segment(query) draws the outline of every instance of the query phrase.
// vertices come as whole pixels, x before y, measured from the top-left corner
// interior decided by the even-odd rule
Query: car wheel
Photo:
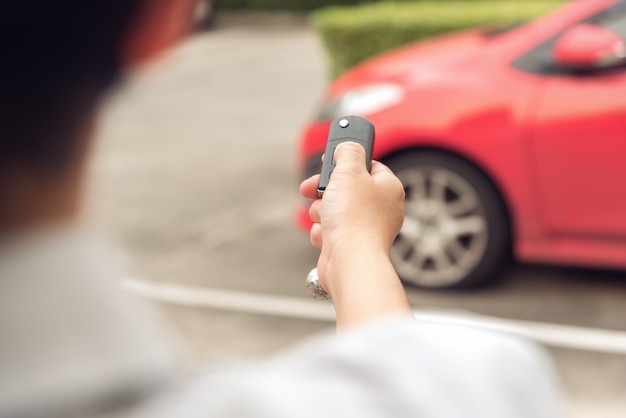
[[[510,223],[500,195],[490,181],[473,165],[455,156],[435,151],[415,151],[397,155],[385,161],[403,183],[406,195],[404,224],[392,247],[391,259],[399,275],[403,281],[420,287],[438,289],[467,288],[477,286],[493,279],[500,268],[510,255]]]

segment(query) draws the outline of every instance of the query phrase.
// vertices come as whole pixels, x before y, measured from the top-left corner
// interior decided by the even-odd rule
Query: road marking
[[[123,287],[132,293],[157,302],[197,308],[206,308],[307,320],[335,322],[334,308],[330,302],[322,302],[300,298],[183,285],[156,283],[135,279],[126,279],[122,281]],[[617,354],[626,354],[626,332],[536,322],[512,320],[486,316],[467,312],[462,313],[431,310],[414,310],[415,316],[421,322],[460,325],[519,336],[553,347]]]
[[[283,296],[267,295],[252,293],[173,284],[151,283],[143,280],[131,279],[125,279],[122,283],[125,288],[135,294],[154,301],[188,307],[220,309],[253,314],[259,314],[309,320],[314,320],[328,322],[335,322],[335,316],[334,309],[332,303]]]

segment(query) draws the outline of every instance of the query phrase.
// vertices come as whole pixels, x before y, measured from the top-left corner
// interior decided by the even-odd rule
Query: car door
[[[529,148],[531,156],[533,180],[539,189],[539,194],[549,230],[558,234],[584,236],[590,238],[611,238],[626,237],[626,66],[595,72],[545,75],[542,95],[536,112],[536,120],[531,132]],[[626,40],[626,2],[622,2],[588,21],[593,24],[606,27]]]

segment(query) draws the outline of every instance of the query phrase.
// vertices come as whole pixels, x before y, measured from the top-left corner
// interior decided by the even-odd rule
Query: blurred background
[[[366,77],[387,77],[384,67],[400,68],[396,61],[415,59],[408,51],[399,56],[354,75],[349,69],[367,59],[406,44],[477,27],[490,28],[480,36],[506,36],[529,20],[558,8],[566,1],[410,1],[397,2],[242,0],[206,0],[197,9],[197,31],[174,50],[135,74],[110,99],[100,124],[88,206],[99,227],[118,245],[131,279],[147,285],[140,293],[151,294],[168,325],[180,336],[183,355],[192,369],[214,361],[266,357],[317,332],[333,329],[331,305],[307,298],[303,280],[318,258],[300,218],[303,206],[297,186],[305,174],[307,157],[316,156],[315,143],[325,140],[325,135],[309,138],[329,123],[319,112]],[[581,267],[545,256],[544,263],[505,260],[491,284],[465,290],[424,287],[408,279],[406,288],[414,308],[476,313],[525,323],[572,326],[582,332],[571,341],[581,340],[589,330],[612,331],[612,336],[626,336],[626,276],[616,259],[626,251],[624,236],[611,237],[613,259],[597,260]],[[547,347],[555,357],[574,417],[622,417],[626,406],[626,346],[595,350],[577,349],[575,342],[567,347],[556,344]],[[580,50],[567,69],[575,76],[602,69],[602,82],[613,90],[626,85],[619,61],[607,63],[606,53],[594,62]],[[381,129],[380,144],[393,144],[396,139],[384,123],[402,123],[386,109],[374,109],[372,118]],[[500,107],[505,98],[518,97],[520,76],[489,90]],[[594,16],[617,2],[584,0],[585,9],[567,12],[580,18]],[[626,117],[626,104],[622,99],[593,107],[589,113]],[[512,224],[508,245],[515,256],[515,240],[525,227]],[[618,178],[609,180],[611,197],[624,195]],[[611,144],[626,136],[613,121]],[[471,66],[456,64],[459,80],[466,78]],[[604,37],[597,41],[596,48],[615,45],[616,39]],[[459,237],[459,242],[469,250],[480,239]],[[459,106],[450,106],[438,111],[458,118]],[[444,200],[453,202],[463,197],[451,187]],[[541,171],[541,175],[566,168],[551,154],[554,170]],[[420,267],[436,272],[437,263],[425,261]],[[480,182],[466,185],[481,198]],[[557,42],[540,28],[537,38]],[[489,204],[477,213],[491,220]],[[593,236],[599,252],[604,249],[598,233]],[[574,118],[583,119],[585,109],[575,109]],[[492,113],[485,126],[499,126]],[[483,83],[500,78],[485,72]],[[426,179],[427,189],[433,192],[435,181]],[[495,156],[508,162],[505,149]],[[547,133],[560,132],[554,122]],[[402,87],[406,98],[414,87]],[[626,162],[621,153],[612,163]],[[396,84],[410,79],[393,76]],[[471,50],[466,40],[459,51]],[[568,143],[554,142],[557,151]],[[610,189],[601,184],[595,194]],[[338,85],[328,86],[343,73]],[[565,16],[551,19],[565,23]],[[613,228],[619,233],[624,221]],[[466,94],[462,102],[472,103]]]

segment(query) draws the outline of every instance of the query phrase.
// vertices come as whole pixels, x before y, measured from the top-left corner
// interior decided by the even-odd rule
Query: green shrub
[[[329,57],[332,76],[336,75],[369,57],[407,43],[450,32],[479,26],[500,27],[520,23],[550,11],[565,0],[518,0],[435,1],[431,0],[414,2],[380,2],[373,4],[355,6],[331,7],[313,12],[313,24],[320,34]]]
[[[352,5],[379,2],[414,2],[422,0],[217,0],[217,5],[218,9],[229,9],[266,10],[280,10],[303,11],[307,11],[335,5]],[[439,2],[446,2],[451,0],[439,0]],[[464,0],[467,1],[485,1],[483,0]]]
[[[376,0],[217,0],[217,7],[220,9],[235,9],[258,10],[279,10],[302,11],[308,11],[332,5],[353,5],[361,3],[371,2]]]

